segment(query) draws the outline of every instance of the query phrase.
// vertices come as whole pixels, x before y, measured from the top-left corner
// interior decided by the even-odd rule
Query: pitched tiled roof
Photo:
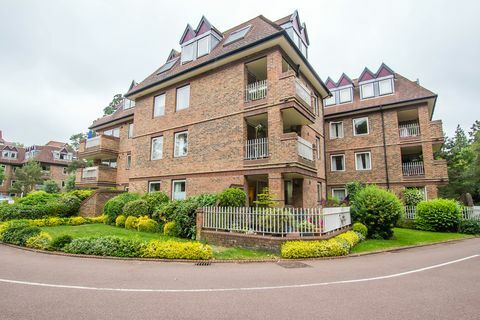
[[[0,145],[0,163],[5,164],[12,164],[21,165],[27,162],[26,155],[27,150],[34,148],[38,150],[38,154],[33,158],[34,160],[42,163],[46,163],[62,165],[68,165],[69,161],[59,160],[54,159],[53,155],[53,151],[59,151],[65,148],[66,144],[67,143],[55,141],[49,141],[46,145],[40,146],[32,146],[27,148],[21,147],[16,146],[12,143],[4,141],[4,144]],[[3,158],[1,152],[6,149],[12,149],[13,147],[18,151],[17,158],[13,159],[9,158]]]
[[[123,103],[113,114],[105,116],[94,121],[93,122],[91,126],[88,128],[92,129],[107,123],[124,118],[131,116],[133,116],[134,112],[134,107],[127,109],[123,109]]]
[[[395,72],[394,93],[389,95],[361,100],[358,84],[358,79],[353,79],[354,87],[354,93],[353,102],[324,107],[324,115],[326,116],[369,108],[382,105],[388,105],[405,102],[413,100],[417,100],[429,98],[436,98],[437,95],[429,90]]]
[[[133,93],[140,91],[148,86],[168,78],[206,62],[213,61],[223,55],[254,43],[259,40],[266,38],[282,31],[283,29],[277,24],[260,15],[252,19],[230,29],[222,33],[223,38],[208,55],[199,58],[195,60],[182,65],[179,59],[171,69],[165,72],[158,74],[158,69],[144,80],[129,90],[127,96]],[[230,34],[231,33],[239,29],[251,25],[251,28],[244,38],[240,39],[225,46],[223,44]]]

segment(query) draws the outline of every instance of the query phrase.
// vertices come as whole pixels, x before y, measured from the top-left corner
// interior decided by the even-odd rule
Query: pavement
[[[399,251],[339,259],[307,261],[288,263],[221,263],[208,266],[197,266],[192,263],[178,263],[97,259],[50,255],[0,245],[0,319],[314,319],[480,319],[480,238],[465,240]]]

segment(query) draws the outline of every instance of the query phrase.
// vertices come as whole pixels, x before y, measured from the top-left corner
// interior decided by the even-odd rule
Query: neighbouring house
[[[422,160],[429,156],[430,170],[425,159],[425,175],[412,177],[409,185],[417,187],[438,183],[443,179],[443,163],[433,160],[433,151],[442,143],[441,124],[428,122],[435,103],[435,94],[390,71],[386,65],[369,79],[363,77],[360,83],[352,81],[345,76],[337,83],[323,82],[308,61],[309,38],[306,27],[296,12],[276,21],[259,16],[223,32],[215,27],[203,16],[195,29],[188,24],[180,38],[181,51],[171,50],[164,64],[140,83],[132,82],[121,107],[112,114],[95,120],[90,128],[97,135],[82,142],[79,151],[79,158],[93,160],[94,166],[77,170],[76,186],[84,188],[106,188],[111,187],[138,192],[165,191],[173,200],[208,192],[217,192],[232,186],[243,188],[248,193],[248,204],[252,204],[266,186],[282,206],[316,207],[331,194],[339,198],[345,197],[339,190],[355,178],[395,188],[400,187],[391,172],[388,183],[375,177],[386,172],[377,154],[384,137],[377,118],[384,112],[385,121],[393,121],[386,112],[395,112],[395,121],[405,122],[417,120],[421,127],[421,137],[399,137],[398,122],[389,126],[389,135],[395,133],[398,149],[402,148],[406,163],[420,161],[406,156],[423,149]],[[350,171],[354,147],[370,153],[371,176],[353,170],[338,177],[330,171],[332,150],[344,154],[344,162]],[[331,122],[338,118],[342,121],[356,114],[373,115],[367,122],[367,134],[349,137],[351,124],[345,124],[343,138],[330,141]],[[374,96],[364,100],[358,99],[358,89],[364,83],[373,83]],[[388,99],[387,94],[378,97],[378,80],[390,79],[393,91]],[[338,106],[336,89],[350,87],[350,102],[338,91]],[[435,142],[425,140],[429,131],[439,140]],[[387,165],[402,168],[402,162],[395,164],[393,160]],[[386,107],[387,102],[397,104],[398,108]],[[393,136],[384,142],[389,147]],[[384,76],[382,69],[392,73]]]
[[[333,96],[324,100],[324,114],[326,130],[326,155],[328,194],[342,200],[347,194],[345,184],[353,180],[371,183],[394,190],[398,195],[403,188],[419,188],[426,198],[437,198],[437,187],[448,182],[447,164],[445,160],[437,159],[436,154],[444,143],[444,137],[441,120],[433,120],[433,116],[437,95],[419,85],[418,81],[411,81],[382,64],[375,74],[366,67],[357,79],[352,80],[344,73],[336,83],[328,77],[326,84]]]
[[[69,164],[75,157],[75,153],[70,149],[66,143],[54,141],[50,141],[44,145],[35,145],[28,147],[20,147],[13,143],[5,141],[2,137],[2,133],[0,130],[0,166],[4,168],[5,174],[5,179],[0,182],[0,195],[5,196],[17,196],[8,191],[15,181],[15,174],[16,170],[24,165],[28,161],[32,159],[38,162],[42,166],[43,180],[55,180],[61,189],[65,186],[66,180],[68,176],[67,168]],[[39,185],[35,188],[40,189],[42,185]]]

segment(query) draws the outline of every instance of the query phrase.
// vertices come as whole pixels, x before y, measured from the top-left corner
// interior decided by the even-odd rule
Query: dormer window
[[[339,103],[344,103],[351,102],[352,100],[352,88],[350,87],[348,88],[341,89],[337,92],[339,92]]]
[[[361,95],[362,99],[370,98],[375,96],[374,89],[374,83],[372,82],[364,84],[363,83],[360,87]]]
[[[335,92],[331,92],[332,94],[332,96],[325,99],[324,100],[324,106],[330,106],[336,104],[336,99],[335,95],[336,96]]]
[[[304,57],[308,58],[307,48],[309,44],[309,40],[305,24],[300,22],[300,19],[297,11],[295,11],[290,17],[288,21],[282,24],[281,26],[287,33],[290,38],[298,48]]]
[[[365,68],[359,78],[360,95],[361,99],[365,99],[370,98],[392,94],[394,93],[394,79],[395,73],[389,67],[382,63],[382,64],[376,73],[371,72],[368,68]]]
[[[210,52],[209,43],[210,43],[208,35],[198,40],[197,47],[197,57],[200,57],[209,53]]]
[[[124,105],[124,110],[127,109],[129,109],[135,106],[135,101],[125,98],[124,99],[123,103]]]
[[[190,61],[194,60],[194,54],[196,42],[192,42],[194,43],[191,43],[182,47],[181,59],[182,64]]]
[[[378,82],[379,86],[379,95],[384,95],[393,93],[393,78],[390,78],[388,79],[381,80]]]
[[[181,38],[180,43],[182,47],[181,58],[181,63],[184,64],[209,54],[215,46],[219,43],[222,38],[221,33],[211,25],[205,17],[202,17],[196,30],[195,30],[188,24]]]
[[[243,39],[250,29],[252,27],[249,25],[247,26],[242,28],[231,33],[224,43],[224,46],[241,39]]]

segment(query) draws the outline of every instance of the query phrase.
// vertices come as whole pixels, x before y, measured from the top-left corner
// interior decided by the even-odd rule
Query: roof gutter
[[[325,90],[326,92],[330,94],[329,90],[320,78],[313,68],[290,38],[285,30],[282,30],[277,32],[259,40],[245,46],[241,47],[212,59],[175,74],[159,81],[154,82],[146,86],[134,91],[124,94],[127,98],[165,82],[198,69],[219,61],[233,55],[271,40],[281,36],[284,36],[294,49],[308,68],[309,68],[315,78]]]

